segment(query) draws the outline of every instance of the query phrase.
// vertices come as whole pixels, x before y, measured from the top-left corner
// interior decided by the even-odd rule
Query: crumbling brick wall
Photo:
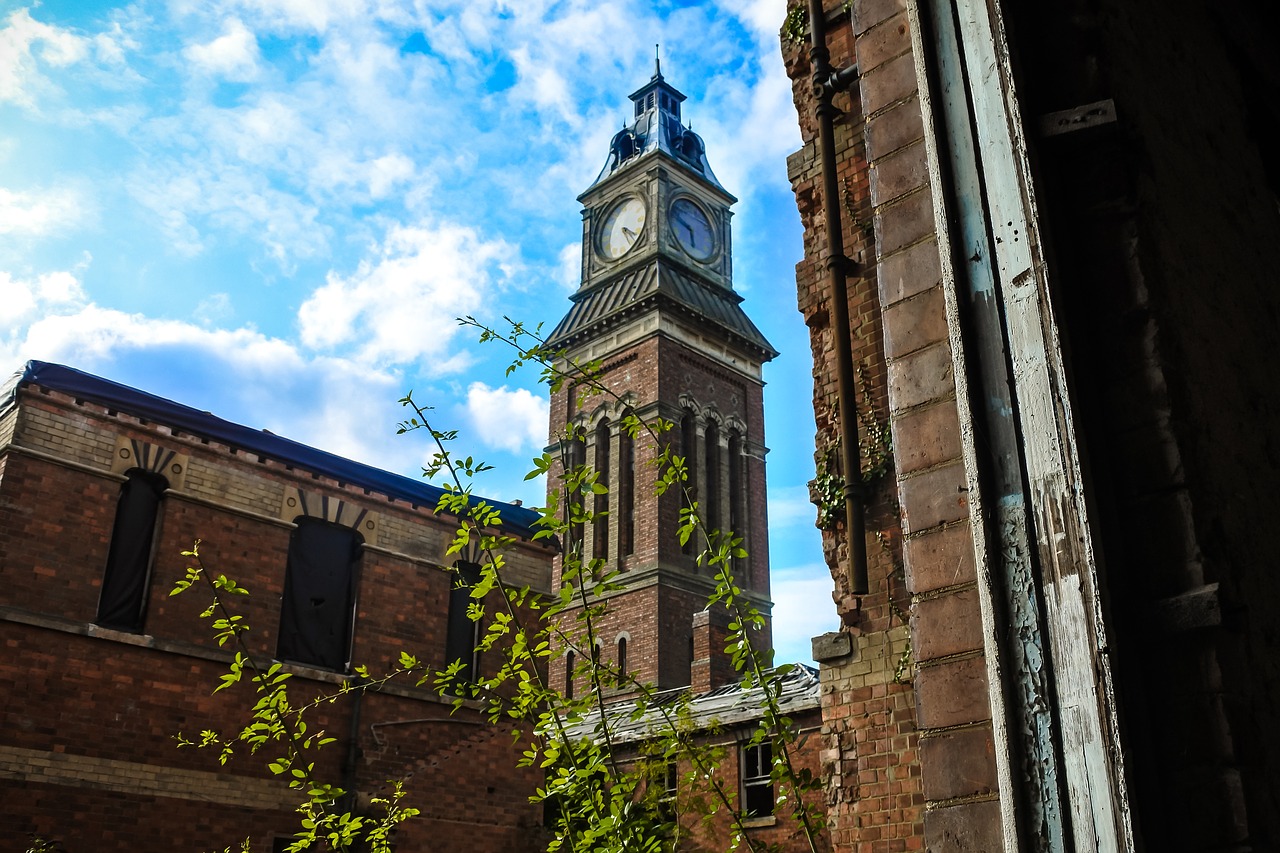
[[[1269,143],[1280,126],[1280,71],[1263,36],[1264,6],[1245,0],[1217,4],[1082,0],[1066,4],[1000,3],[1013,70],[1013,98],[1021,118],[1047,275],[1052,334],[1061,336],[1068,380],[1061,404],[1072,409],[1101,583],[1104,649],[1116,679],[1125,782],[1138,843],[1160,850],[1271,849],[1280,837],[1274,764],[1276,687],[1275,610],[1274,536],[1275,426],[1280,408],[1270,353],[1280,301],[1274,273],[1280,242],[1280,167]],[[1014,808],[1001,817],[997,782],[991,700],[1009,685],[987,684],[987,649],[1001,648],[1000,628],[985,636],[980,605],[990,567],[974,564],[987,546],[971,541],[963,448],[980,428],[955,392],[974,331],[964,326],[964,306],[947,306],[938,263],[958,250],[938,242],[930,180],[948,192],[946,151],[932,176],[924,145],[932,127],[917,87],[935,61],[925,32],[923,56],[911,47],[911,19],[907,0],[855,0],[848,8],[826,4],[834,65],[858,63],[861,79],[836,132],[843,170],[854,155],[869,178],[866,208],[845,208],[846,240],[876,274],[879,313],[911,624],[919,769],[926,806],[920,843],[937,850],[995,849],[1006,825],[1023,834],[1037,832]],[[797,270],[801,308],[805,308],[825,240],[811,171],[812,99],[804,46],[786,42],[803,15],[794,13],[783,38],[806,147],[792,158],[792,175],[806,232],[806,262]],[[831,440],[823,400],[834,371],[819,327],[814,334],[820,451]],[[839,594],[842,570],[836,554],[837,600],[856,646],[865,617]],[[871,258],[850,226],[870,221],[875,232]],[[850,695],[831,700],[829,719],[855,698]],[[1004,805],[1027,795],[1016,777]],[[853,789],[841,772],[830,785],[834,793]],[[840,839],[854,849],[868,837],[853,831]],[[845,670],[843,658],[824,668],[824,679]],[[859,319],[858,283],[852,283],[851,314]],[[837,821],[858,811],[836,803]]]

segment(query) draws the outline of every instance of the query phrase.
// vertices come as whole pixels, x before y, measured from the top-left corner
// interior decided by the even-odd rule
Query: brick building
[[[225,572],[251,591],[244,613],[256,658],[286,662],[297,696],[337,690],[352,677],[352,661],[383,672],[407,649],[434,668],[471,655],[475,636],[447,549],[454,528],[434,513],[439,490],[61,366],[32,362],[0,396],[0,628],[5,642],[0,815],[18,845],[34,834],[78,850],[220,849],[249,836],[258,850],[280,845],[297,824],[289,791],[258,762],[238,760],[218,769],[209,756],[174,747],[173,734],[239,730],[246,695],[209,694],[229,660],[198,616],[206,600],[193,593],[169,597],[194,539],[211,570]],[[742,535],[748,555],[734,560],[737,582],[766,616],[770,607],[761,368],[777,354],[743,311],[732,284],[730,196],[713,175],[700,138],[680,123],[681,94],[657,73],[632,96],[636,120],[614,138],[607,167],[584,194],[583,283],[550,340],[574,358],[602,360],[603,396],[569,383],[551,396],[552,450],[595,467],[611,491],[594,499],[601,519],[574,532],[566,544],[624,571],[624,588],[610,595],[597,649],[574,648],[550,664],[552,683],[573,691],[573,656],[597,655],[660,690],[688,693],[702,740],[724,752],[720,774],[746,811],[752,844],[807,849],[776,800],[768,747],[749,742],[759,723],[758,690],[743,690],[725,647],[729,613],[706,606],[716,581],[699,559],[706,536],[682,546],[676,534],[682,510],[696,500],[710,528]],[[424,810],[397,838],[399,850],[521,851],[540,847],[542,810],[527,801],[539,780],[535,770],[517,768],[509,736],[468,705],[452,716],[448,699],[394,682],[375,691],[353,691],[314,709],[310,724],[339,738],[325,751],[319,774],[368,799],[390,780],[411,776],[409,804]],[[530,539],[533,511],[502,505],[503,522],[521,541],[507,560],[507,583],[545,592],[560,588],[561,558]],[[780,702],[801,736],[796,769],[818,771],[818,684],[803,666],[786,676]],[[676,451],[689,460],[690,493],[654,494],[656,441],[620,428],[632,414],[676,423]],[[688,849],[722,850],[731,822],[723,812],[707,827],[690,811]],[[648,734],[634,727],[621,739],[638,758]],[[668,778],[674,803],[681,800],[678,764]],[[611,712],[624,708],[633,691],[618,690]],[[497,655],[483,655],[471,665],[495,667]]]
[[[445,552],[453,532],[448,520],[434,515],[438,490],[71,369],[32,361],[0,395],[0,715],[0,851],[23,850],[33,834],[60,843],[66,852],[224,849],[250,837],[256,850],[269,850],[298,827],[290,790],[265,769],[265,758],[240,756],[221,768],[210,754],[175,747],[174,735],[215,728],[234,735],[253,701],[248,686],[210,695],[229,659],[198,615],[208,599],[196,592],[169,598],[194,539],[209,568],[232,576],[251,593],[242,608],[254,656],[287,662],[294,702],[341,688],[355,660],[376,673],[391,669],[403,649],[435,668],[471,655],[475,638]],[[338,739],[321,753],[318,776],[369,798],[391,779],[411,776],[411,802],[424,817],[406,824],[399,841],[405,850],[536,850],[542,811],[527,801],[538,776],[515,767],[509,736],[470,707],[450,716],[451,704],[429,690],[393,682],[375,691],[354,691],[313,710],[309,723]],[[527,540],[533,512],[503,505],[503,519],[523,539],[508,559],[512,581],[549,590],[550,550]]]
[[[805,145],[788,163],[805,232],[805,259],[797,268],[799,304],[813,341],[819,499],[843,630],[814,642],[821,667],[828,789],[836,849],[860,851],[1273,850],[1280,846],[1280,747],[1274,517],[1280,389],[1268,357],[1280,312],[1275,273],[1280,242],[1280,165],[1272,139],[1280,125],[1280,71],[1260,2],[1085,0],[1063,3],[857,0],[822,4],[819,18],[793,3],[781,33]],[[827,473],[842,470],[838,382],[853,375],[861,428],[889,423],[893,443],[863,442],[864,467],[888,463],[871,484],[863,532],[853,534]],[[846,275],[847,312],[837,311],[828,294],[833,271]],[[855,569],[862,546],[868,554],[865,590]],[[828,95],[835,114],[825,142],[822,124]]]
[[[650,80],[630,95],[634,119],[613,137],[605,168],[578,200],[583,203],[582,278],[568,312],[547,339],[570,363],[599,363],[593,374],[605,393],[568,381],[551,395],[549,450],[553,457],[593,467],[610,492],[592,499],[597,519],[569,532],[566,549],[620,570],[619,588],[604,595],[607,608],[595,624],[599,648],[572,646],[550,664],[551,682],[569,692],[586,687],[576,664],[593,655],[659,690],[691,691],[701,727],[718,730],[712,739],[728,748],[722,769],[744,804],[750,791],[773,790],[760,749],[747,743],[762,716],[736,683],[739,677],[725,648],[729,611],[706,604],[716,589],[715,569],[698,558],[708,541],[701,532],[682,545],[677,534],[683,511],[695,502],[713,539],[722,530],[740,536],[747,555],[733,560],[736,583],[766,617],[770,609],[762,367],[777,354],[747,315],[733,287],[731,205],[736,201],[715,178],[701,138],[682,123],[681,105],[685,98],[656,68]],[[660,439],[687,462],[688,488],[655,493],[659,439],[624,428],[629,414],[651,423],[661,419],[674,427]],[[796,844],[790,821],[776,820],[771,797],[750,806],[753,842]],[[788,700],[799,730],[817,729],[817,683],[799,678]],[[714,830],[696,842],[723,847],[729,820],[721,814]],[[800,763],[816,768],[816,739],[808,739]],[[554,584],[559,589],[564,565],[562,554],[553,561]],[[767,626],[757,640],[767,649],[771,640]],[[717,713],[725,707],[738,709],[732,719]]]

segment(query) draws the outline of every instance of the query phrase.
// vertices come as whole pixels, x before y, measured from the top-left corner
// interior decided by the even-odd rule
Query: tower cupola
[[[649,153],[661,150],[717,187],[722,187],[712,171],[706,157],[705,146],[701,137],[683,124],[681,118],[681,105],[687,96],[665,81],[656,58],[654,73],[650,80],[629,96],[633,104],[633,118],[611,141],[608,161],[591,186],[598,184],[626,165]]]

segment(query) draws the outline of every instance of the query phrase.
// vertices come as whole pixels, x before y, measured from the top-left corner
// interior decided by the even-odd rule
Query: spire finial
[[[655,44],[655,70],[653,78],[657,79],[662,77],[660,66],[660,57],[659,52],[660,48],[660,44]]]

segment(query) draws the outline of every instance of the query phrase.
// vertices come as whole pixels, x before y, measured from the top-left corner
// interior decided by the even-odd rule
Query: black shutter
[[[121,488],[98,608],[97,623],[105,627],[132,632],[142,631],[154,535],[161,497],[168,484],[163,478],[140,470],[133,470]]]
[[[446,665],[460,660],[464,665],[457,678],[460,683],[471,681],[475,676],[472,670],[476,655],[476,623],[470,619],[467,612],[472,588],[480,580],[480,565],[459,561],[456,565],[457,575],[452,578],[452,586],[449,599],[446,645]]]
[[[291,538],[286,572],[277,655],[279,659],[335,670],[343,670],[347,664],[353,618],[355,569],[362,541],[358,534],[346,527],[315,519],[301,518]]]

